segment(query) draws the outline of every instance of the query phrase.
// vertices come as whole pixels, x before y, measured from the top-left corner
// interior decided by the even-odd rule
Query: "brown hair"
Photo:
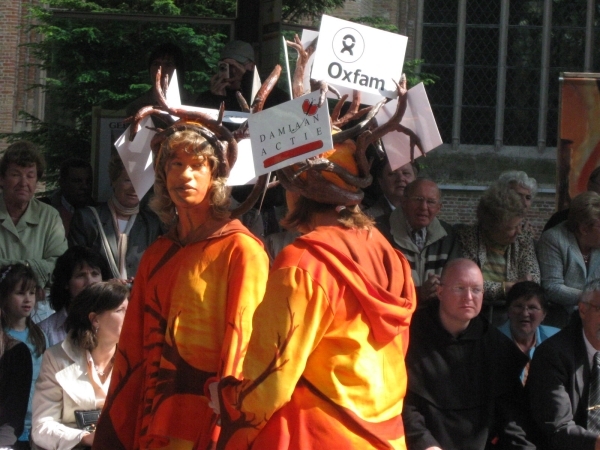
[[[13,323],[8,312],[8,297],[17,289],[24,289],[22,290],[36,289],[36,304],[34,308],[37,308],[37,278],[34,272],[30,267],[20,263],[0,267],[0,306],[2,310],[1,323],[2,328],[9,329],[13,327]],[[26,319],[26,326],[29,332],[28,340],[35,346],[35,352],[38,357],[42,355],[46,348],[46,339],[44,334],[40,327],[34,323],[30,315]]]
[[[65,323],[65,329],[69,334],[69,338],[79,347],[90,351],[97,347],[98,343],[96,335],[93,330],[92,324],[89,318],[89,314],[93,312],[97,314],[116,309],[126,300],[129,295],[129,289],[119,281],[113,280],[104,282],[100,282],[89,285],[72,300]]]
[[[281,222],[281,225],[288,229],[296,229],[302,232],[306,232],[310,231],[313,219],[316,214],[336,210],[337,206],[321,203],[303,196],[300,196],[294,207]],[[338,222],[347,228],[365,229],[370,230],[374,225],[374,221],[363,213],[358,205],[341,207],[338,214]]]
[[[150,202],[150,206],[157,214],[163,223],[171,225],[176,218],[176,211],[175,206],[169,195],[166,184],[166,167],[176,150],[183,149],[188,153],[207,158],[211,169],[212,181],[209,192],[212,216],[216,219],[224,219],[229,217],[230,188],[226,186],[227,179],[223,177],[218,177],[217,172],[219,161],[213,148],[205,138],[195,131],[187,129],[181,131],[177,131],[168,136],[162,143],[155,161],[155,182],[154,189],[155,195]]]
[[[572,232],[577,232],[580,225],[592,225],[596,220],[600,219],[600,195],[593,191],[588,191],[577,195],[571,202],[567,222],[567,228]]]
[[[30,167],[35,165],[37,170],[37,175],[38,181],[42,178],[45,170],[45,161],[42,155],[39,151],[36,145],[29,141],[23,141],[18,141],[10,145],[6,150],[0,162],[0,176],[5,176],[8,168],[11,163],[15,164],[22,167]]]

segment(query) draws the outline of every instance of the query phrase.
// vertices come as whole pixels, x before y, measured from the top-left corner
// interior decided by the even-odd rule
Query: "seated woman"
[[[27,410],[32,379],[32,359],[28,348],[24,343],[12,338],[0,328],[0,447],[6,447],[14,445],[23,431],[25,418]]]
[[[501,173],[498,179],[498,185],[505,188],[514,190],[520,197],[526,215],[528,214],[532,203],[537,193],[538,189],[537,181],[533,178],[530,177],[523,171],[512,170]],[[533,227],[526,217],[522,225],[522,232],[533,236],[534,232]]]
[[[521,227],[525,212],[518,194],[512,190],[506,190],[496,184],[485,191],[479,202],[477,209],[477,223],[473,225],[461,225],[456,227],[457,236],[462,250],[462,256],[472,260],[480,267],[484,277],[484,304],[488,306],[488,319],[496,324],[501,324],[506,320],[504,304],[506,294],[517,281],[540,281],[540,272],[531,235],[521,234]],[[494,315],[494,307],[499,309]]]
[[[41,370],[36,385],[33,401],[33,423],[32,434],[34,443],[38,446],[47,449],[71,449],[78,445],[92,446],[95,433],[77,428],[74,411],[79,410],[91,410],[103,408],[110,382],[116,349],[128,304],[129,288],[116,281],[94,283],[87,287],[73,300],[65,323],[68,336],[62,344],[56,345],[47,350],[43,358]]]
[[[506,305],[508,309],[508,321],[499,327],[500,331],[513,340],[520,350],[531,359],[537,346],[560,330],[551,326],[541,325],[546,316],[548,305],[544,289],[537,283],[530,281],[524,281],[515,284],[508,293],[506,299]],[[525,383],[529,366],[529,362],[522,373],[521,380]]]
[[[114,154],[111,158],[109,165],[109,176],[113,190],[113,195],[108,201],[97,206],[78,209],[73,217],[68,238],[69,246],[80,245],[92,248],[96,250],[106,257],[114,277],[132,282],[145,249],[157,239],[162,233],[159,219],[154,213],[140,206],[140,201],[135,191],[131,181],[118,154]]]
[[[551,302],[547,322],[552,325],[562,327],[566,325],[579,300],[580,295],[585,284],[594,279],[600,277],[600,195],[592,191],[588,191],[577,196],[572,200],[567,221],[545,231],[537,244],[537,254],[541,271],[541,284],[546,290]]]
[[[108,264],[105,258],[95,250],[80,246],[73,246],[57,259],[56,265],[52,274],[52,282],[49,301],[55,313],[38,324],[47,336],[50,347],[63,341],[67,335],[64,325],[70,303],[84,288],[90,284],[112,278]]]

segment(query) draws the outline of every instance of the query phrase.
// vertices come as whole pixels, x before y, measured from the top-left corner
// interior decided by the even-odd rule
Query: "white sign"
[[[257,178],[255,172],[251,144],[250,139],[243,139],[238,142],[238,156],[235,164],[231,170],[227,182],[227,186],[234,186],[250,184],[255,184]]]
[[[150,144],[152,139],[156,132],[146,127],[153,127],[151,116],[147,116],[140,122],[138,131],[133,141],[129,141],[130,125],[115,143],[115,145],[136,192],[140,199],[145,195],[152,186],[154,182],[154,171],[152,163],[152,154]]]
[[[383,97],[395,98],[397,94],[394,81],[399,82],[402,72],[408,37],[376,29],[363,25],[323,15],[319,34],[319,38],[312,71],[311,77],[318,80],[324,80],[332,84],[377,95],[379,99]]]
[[[428,152],[442,144],[442,141],[423,83],[419,83],[408,91],[407,108],[400,124],[411,130],[420,138],[424,153]],[[382,139],[391,169],[394,170],[410,162],[410,136],[398,131],[394,131],[385,135]],[[376,117],[379,124],[386,123],[396,110],[397,99],[385,104]],[[415,145],[414,158],[421,156],[420,150]]]
[[[259,176],[290,165],[329,150],[333,148],[327,101],[318,109],[319,92],[317,91],[252,115],[248,119],[256,175]]]

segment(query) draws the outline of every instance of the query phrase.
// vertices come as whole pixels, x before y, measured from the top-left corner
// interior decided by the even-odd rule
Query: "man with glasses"
[[[480,269],[472,260],[454,259],[445,266],[437,289],[438,299],[430,302],[426,307],[416,311],[411,322],[409,345],[406,361],[408,377],[408,384],[403,413],[407,447],[413,450],[456,449],[466,450],[483,449],[495,443],[498,448],[524,449],[535,448],[526,435],[526,402],[519,376],[528,359],[509,339],[479,315],[483,299],[483,277]]]
[[[447,261],[457,257],[459,253],[454,232],[452,226],[436,218],[442,207],[440,190],[434,182],[428,179],[420,178],[408,184],[404,189],[399,208],[397,208],[390,214],[388,238],[394,247],[402,252],[410,263],[420,305],[424,306],[424,301],[435,297],[437,288],[442,270]],[[385,229],[380,229],[386,236]]]
[[[537,349],[531,362],[527,385],[529,390],[533,417],[546,439],[546,449],[570,449],[589,450],[600,449],[600,280],[596,279],[585,285],[578,304],[578,316],[568,326],[541,344]]]

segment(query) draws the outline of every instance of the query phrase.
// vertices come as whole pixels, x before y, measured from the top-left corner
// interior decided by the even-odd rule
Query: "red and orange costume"
[[[270,274],[265,298],[254,314],[254,327],[244,365],[242,381],[230,376],[220,381],[220,392],[222,429],[218,448],[237,449],[348,449],[355,448],[406,449],[401,415],[407,380],[404,359],[408,343],[408,326],[417,301],[409,264],[399,252],[395,251],[377,230],[359,230],[336,226],[318,226],[315,230],[299,238],[283,250],[275,261]]]
[[[252,315],[263,296],[268,273],[268,258],[259,241],[237,220],[228,221],[207,238],[182,246],[168,235],[160,238],[147,249],[140,264],[120,340],[110,390],[95,438],[94,447],[101,449],[169,448],[174,449],[208,448],[215,435],[216,418],[205,395],[205,382],[212,377],[239,376],[252,329]]]

